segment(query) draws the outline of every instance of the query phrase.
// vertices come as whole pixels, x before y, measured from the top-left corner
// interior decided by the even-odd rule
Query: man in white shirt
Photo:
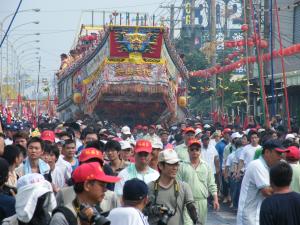
[[[136,178],[134,178],[125,182],[122,199],[123,206],[111,210],[108,218],[112,225],[149,225],[148,220],[146,216],[142,212],[148,201],[148,186],[142,181]]]
[[[130,164],[124,169],[119,173],[118,177],[122,178],[121,179],[118,183],[115,184],[115,188],[114,190],[118,196],[122,196],[123,194],[123,187],[126,181],[135,178],[142,180],[147,184],[158,179],[159,175],[159,174],[156,170],[152,169],[149,165],[151,158],[152,146],[150,141],[144,140],[140,139],[142,140],[138,140],[134,149],[135,155],[135,163]]]
[[[219,174],[220,170],[219,157],[218,153],[215,147],[216,146],[211,145],[210,142],[210,138],[205,133],[201,138],[202,143],[201,150],[201,159],[203,159],[208,165],[212,171],[214,175]]]
[[[269,168],[278,163],[282,158],[283,154],[287,151],[281,147],[281,142],[277,140],[269,140],[264,144],[263,148],[262,155],[259,159],[252,161],[249,165],[247,169],[244,177],[242,183],[238,207],[237,222],[238,225],[259,225],[259,218],[260,208],[261,204],[265,197],[272,195],[272,190],[270,187]]]
[[[259,139],[258,134],[256,131],[251,131],[249,132],[250,140],[250,144],[246,145],[241,153],[239,161],[238,170],[240,174],[244,169],[246,171],[249,164],[253,159],[254,161],[254,156],[257,149],[261,148],[261,146],[257,143],[259,143]]]

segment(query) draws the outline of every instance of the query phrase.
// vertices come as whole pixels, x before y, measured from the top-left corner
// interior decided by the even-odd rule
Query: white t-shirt
[[[137,178],[144,181],[147,184],[158,179],[159,177],[159,172],[149,167],[146,173],[141,173],[137,171],[134,163],[131,163],[118,174],[118,178],[119,177],[122,179],[120,181],[115,184],[114,192],[119,196],[122,196],[123,194],[123,187],[126,181],[135,178]]]
[[[56,188],[64,188],[62,187],[66,186],[67,181],[69,178],[65,169],[59,166],[55,166],[54,170],[52,172],[51,170],[52,183],[54,184]]]
[[[260,193],[260,190],[266,187],[270,186],[269,175],[269,168],[266,163],[262,156],[260,158],[251,162],[250,163],[247,170],[246,169],[245,175],[242,182],[240,194],[238,207],[237,222],[238,225],[259,225],[259,216],[261,204],[265,197]]]
[[[226,167],[229,167],[229,171],[232,172],[234,172],[233,169],[234,164],[235,152],[233,152],[229,154],[226,161]]]
[[[71,178],[72,168],[71,164],[63,159],[64,156],[63,155],[59,155],[59,157],[56,163],[56,167],[60,167],[61,169],[62,170],[63,170],[65,175],[67,179]]]
[[[247,170],[247,168],[250,162],[253,161],[255,154],[256,150],[262,147],[259,145],[255,147],[250,144],[249,144],[245,146],[244,149],[241,154],[240,159],[244,161],[244,169]]]
[[[241,147],[239,148],[234,152],[235,156],[233,160],[233,163],[238,164],[242,153],[244,149],[245,148]]]
[[[149,225],[147,217],[143,215],[143,213],[139,210],[135,208],[131,207],[120,207],[111,210],[107,218],[111,221],[111,225]]]
[[[203,159],[208,165],[213,172],[213,174],[216,174],[216,170],[214,161],[215,157],[218,157],[218,153],[215,147],[211,145],[210,146],[209,144],[207,149],[203,147],[203,145],[202,144],[201,151],[201,159]]]

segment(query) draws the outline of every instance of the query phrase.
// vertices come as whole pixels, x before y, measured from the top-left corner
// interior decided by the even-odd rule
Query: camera
[[[95,207],[91,207],[91,206],[85,204],[81,204],[80,207],[80,211],[79,216],[82,220],[87,221],[93,224],[94,225],[110,225],[111,223],[108,219],[99,212]]]
[[[159,218],[158,225],[167,225],[170,218],[175,215],[175,211],[164,205],[158,204],[154,204],[156,205],[151,205],[148,210],[149,210],[149,214],[160,217]]]

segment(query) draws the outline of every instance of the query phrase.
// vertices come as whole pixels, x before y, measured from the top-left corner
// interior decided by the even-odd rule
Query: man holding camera
[[[149,191],[149,200],[150,202],[146,208],[145,211],[149,218],[149,224],[154,225],[158,224],[163,225],[167,224],[170,225],[180,225],[184,224],[183,218],[185,206],[188,210],[188,212],[195,225],[196,224],[199,224],[197,212],[194,203],[192,192],[188,184],[177,180],[176,179],[180,159],[178,157],[177,153],[172,149],[167,149],[160,152],[158,157],[160,176],[156,181],[152,182],[148,185]]]
[[[110,224],[108,220],[103,216],[100,213],[97,207],[104,197],[107,183],[114,183],[119,182],[120,178],[113,176],[109,176],[104,173],[100,165],[96,162],[89,163],[83,164],[76,168],[72,175],[72,179],[74,183],[74,190],[76,194],[75,199],[64,207],[60,207],[54,210],[52,219],[49,225],[71,225],[75,224],[82,225],[88,225],[92,224],[101,225],[105,225]]]

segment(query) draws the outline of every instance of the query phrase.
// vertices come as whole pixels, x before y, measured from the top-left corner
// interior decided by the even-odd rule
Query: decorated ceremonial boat
[[[61,119],[66,120],[72,118],[79,119],[85,115],[89,115],[98,120],[108,120],[113,122],[130,124],[139,123],[147,124],[154,123],[164,123],[171,124],[185,119],[187,115],[187,88],[188,72],[169,38],[168,28],[161,26],[131,26],[111,25],[102,28],[97,34],[93,33],[83,32],[79,35],[78,42],[85,43],[93,43],[91,48],[72,64],[60,70],[58,76],[58,105],[57,110]]]

